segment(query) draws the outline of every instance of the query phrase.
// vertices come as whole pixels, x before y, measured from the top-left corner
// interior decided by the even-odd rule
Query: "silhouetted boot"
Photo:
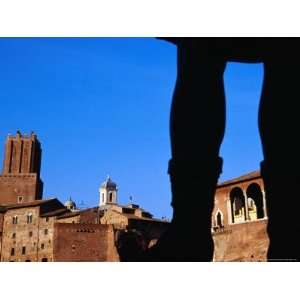
[[[169,171],[171,183],[173,215],[172,222],[167,230],[154,246],[149,249],[145,257],[145,261],[211,261],[213,257],[214,244],[211,234],[211,216],[214,205],[214,200],[215,190],[222,166],[222,159],[220,158],[212,162],[206,161],[193,161],[180,162],[171,160],[169,164]]]
[[[267,231],[269,236],[270,242],[267,255],[269,261],[299,261],[299,235],[300,231],[299,208],[299,198],[297,195],[297,189],[294,189],[299,186],[299,169],[284,161],[275,164],[266,161],[261,163],[261,174],[264,180],[268,219]]]

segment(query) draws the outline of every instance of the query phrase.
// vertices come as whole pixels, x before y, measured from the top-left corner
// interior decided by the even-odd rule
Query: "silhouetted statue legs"
[[[275,260],[299,259],[299,243],[298,239],[300,230],[299,217],[299,206],[300,206],[298,193],[300,164],[300,149],[298,140],[299,134],[299,118],[300,118],[298,106],[300,102],[300,74],[300,62],[292,57],[282,57],[281,59],[274,57],[270,59],[266,58],[264,63],[265,68],[264,83],[260,107],[259,124],[263,147],[264,161],[262,164],[262,175],[264,180],[268,213],[269,220],[267,229],[270,240],[270,245],[268,251],[268,260]]]
[[[219,150],[224,135],[225,123],[225,101],[223,79],[223,75],[225,67],[225,61],[220,58],[212,57],[200,48],[188,46],[178,46],[178,71],[171,112],[170,129],[172,157],[169,163],[169,170],[172,192],[173,219],[169,229],[166,233],[150,251],[150,260],[161,261],[211,261],[213,256],[213,242],[211,234],[211,215],[214,204],[214,195],[217,182],[222,166],[222,160],[219,156]]]

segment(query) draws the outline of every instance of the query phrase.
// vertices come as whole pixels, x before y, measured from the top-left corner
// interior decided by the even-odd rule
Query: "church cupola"
[[[101,206],[111,204],[117,204],[117,187],[116,183],[113,182],[109,176],[107,176],[106,180],[102,183],[99,190],[100,194],[100,199],[99,206]]]
[[[67,200],[64,204],[64,206],[68,209],[72,211],[75,211],[76,209],[76,204],[72,199],[70,196],[69,200]]]

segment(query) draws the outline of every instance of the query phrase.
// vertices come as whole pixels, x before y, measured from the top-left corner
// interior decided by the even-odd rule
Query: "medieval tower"
[[[22,135],[18,130],[16,136],[8,135],[5,146],[5,150],[3,168],[2,174],[0,176],[0,205],[9,204],[13,204],[25,202],[29,202],[35,200],[42,199],[43,187],[43,183],[40,178],[41,156],[41,152],[42,152],[40,143],[37,138],[36,134],[32,133],[29,135]]]

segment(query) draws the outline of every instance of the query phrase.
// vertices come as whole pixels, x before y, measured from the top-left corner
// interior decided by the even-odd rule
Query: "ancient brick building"
[[[5,154],[2,174],[0,178],[0,257],[1,261],[26,261],[30,262],[41,261],[118,261],[119,257],[115,245],[115,234],[117,230],[138,230],[150,241],[157,240],[169,223],[164,220],[156,219],[148,212],[133,204],[122,206],[117,203],[117,185],[108,177],[99,189],[101,199],[99,206],[82,210],[78,210],[74,201],[70,199],[63,205],[57,198],[42,200],[43,183],[40,178],[41,156],[41,146],[35,134],[22,135],[19,131],[16,136],[8,136],[5,147]]]
[[[30,202],[37,199],[42,199],[43,187],[43,183],[40,178],[41,158],[41,147],[36,135],[32,132],[31,135],[22,135],[19,131],[15,136],[8,135],[5,146],[5,151],[2,174],[0,176],[0,205]]]
[[[48,200],[38,200],[25,203],[20,203],[3,207],[2,208],[5,212],[3,216],[1,256],[1,261],[53,261],[53,239],[54,225],[58,216],[69,211],[65,206],[56,199],[50,199]]]
[[[263,182],[259,172],[253,172],[248,174],[219,184],[216,193],[214,210],[212,216],[212,230],[215,246],[214,261],[265,261],[268,244],[268,238],[266,230],[267,218],[267,210]]]

